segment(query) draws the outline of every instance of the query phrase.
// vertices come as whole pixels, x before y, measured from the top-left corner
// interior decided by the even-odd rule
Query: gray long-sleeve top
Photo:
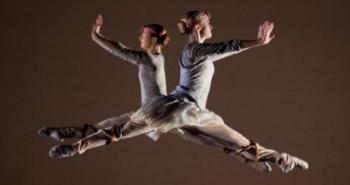
[[[138,76],[140,84],[141,92],[141,100],[142,105],[149,101],[153,96],[160,95],[167,95],[166,88],[166,80],[164,66],[164,56],[161,54],[154,54],[149,52],[145,52],[132,50],[126,47],[119,42],[115,45],[117,49],[112,53],[115,55],[138,66]]]
[[[92,38],[95,42],[108,51],[114,55],[137,66],[138,68],[138,76],[140,84],[141,92],[141,104],[143,105],[150,100],[153,96],[160,95],[167,95],[166,84],[166,79],[165,75],[164,64],[165,60],[162,54],[154,54],[149,52],[137,51],[128,48],[121,43],[110,40],[98,34],[92,34]]]
[[[183,50],[179,60],[180,68],[180,82],[175,91],[172,92],[172,94],[178,94],[192,97],[197,103],[201,109],[206,109],[206,105],[211,85],[212,78],[214,74],[214,67],[213,62],[229,56],[239,52],[241,48],[240,40],[232,40],[212,44],[206,43],[200,43],[194,42],[186,45]]]

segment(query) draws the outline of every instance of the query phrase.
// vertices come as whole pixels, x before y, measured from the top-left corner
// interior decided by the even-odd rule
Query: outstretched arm
[[[209,57],[213,62],[240,52],[249,49],[256,47],[265,45],[270,43],[271,41],[275,36],[271,36],[271,35],[274,25],[272,22],[265,21],[264,23],[259,26],[259,29],[257,39],[253,40],[239,40],[237,39],[233,40],[209,44],[211,43],[204,43],[196,46],[193,50],[193,57]]]
[[[202,57],[207,58],[213,62],[240,52],[240,46],[241,48],[240,40],[234,39],[235,40],[226,41],[215,43],[204,43],[197,45],[193,48],[192,56],[199,59],[200,62]]]
[[[103,23],[103,19],[101,15],[98,15],[96,19],[94,24],[92,25],[92,29],[91,36],[93,40],[94,41],[103,48],[114,55],[131,63],[136,65],[140,63],[142,61],[143,53],[141,52],[132,50],[126,47],[119,42],[115,42],[115,41],[109,39],[101,34],[100,31]]]

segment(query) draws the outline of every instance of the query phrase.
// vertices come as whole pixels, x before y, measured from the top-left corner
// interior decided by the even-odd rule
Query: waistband
[[[173,90],[169,96],[173,97],[180,100],[186,100],[190,102],[195,103],[197,106],[198,108],[199,106],[197,102],[192,96],[187,93],[182,91],[177,88],[174,91]]]

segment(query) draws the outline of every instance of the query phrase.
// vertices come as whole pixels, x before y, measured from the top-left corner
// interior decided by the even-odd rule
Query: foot
[[[44,128],[40,128],[38,131],[39,134],[47,135],[48,136],[59,142],[63,142],[65,138],[73,138],[77,137],[78,134],[77,129],[76,129],[72,127],[42,127]]]
[[[271,166],[267,163],[269,162],[254,160],[257,157],[245,152],[237,153],[235,152],[231,149],[225,147],[223,151],[226,153],[235,157],[241,161],[245,163],[249,166],[254,168],[262,172],[271,172],[272,170]]]
[[[257,161],[251,160],[241,155],[232,155],[235,156],[237,158],[241,161],[245,163],[249,166],[254,168],[262,172],[270,172],[272,171],[272,167],[266,162],[262,161]]]
[[[49,150],[49,156],[53,158],[60,158],[67,157],[71,157],[79,153],[78,152],[78,151],[74,145],[57,145],[53,147]]]
[[[281,153],[281,156],[279,160],[278,161],[278,165],[284,173],[287,173],[291,171],[296,167],[303,170],[307,170],[309,168],[309,164],[305,161],[301,159],[294,156],[292,156],[286,153]]]
[[[41,127],[38,131],[39,134],[46,135],[50,137],[59,142],[63,142],[64,139],[61,136],[60,131],[59,133],[58,128],[44,127],[42,129]]]
[[[255,162],[251,161],[253,162],[247,163],[247,164],[252,167],[262,172],[270,172],[272,171],[272,167],[266,162]]]

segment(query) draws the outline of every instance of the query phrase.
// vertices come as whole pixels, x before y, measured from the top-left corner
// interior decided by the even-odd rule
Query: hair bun
[[[179,30],[180,34],[186,34],[188,30],[187,25],[186,27],[186,22],[184,20],[180,20],[177,24],[177,26]]]

